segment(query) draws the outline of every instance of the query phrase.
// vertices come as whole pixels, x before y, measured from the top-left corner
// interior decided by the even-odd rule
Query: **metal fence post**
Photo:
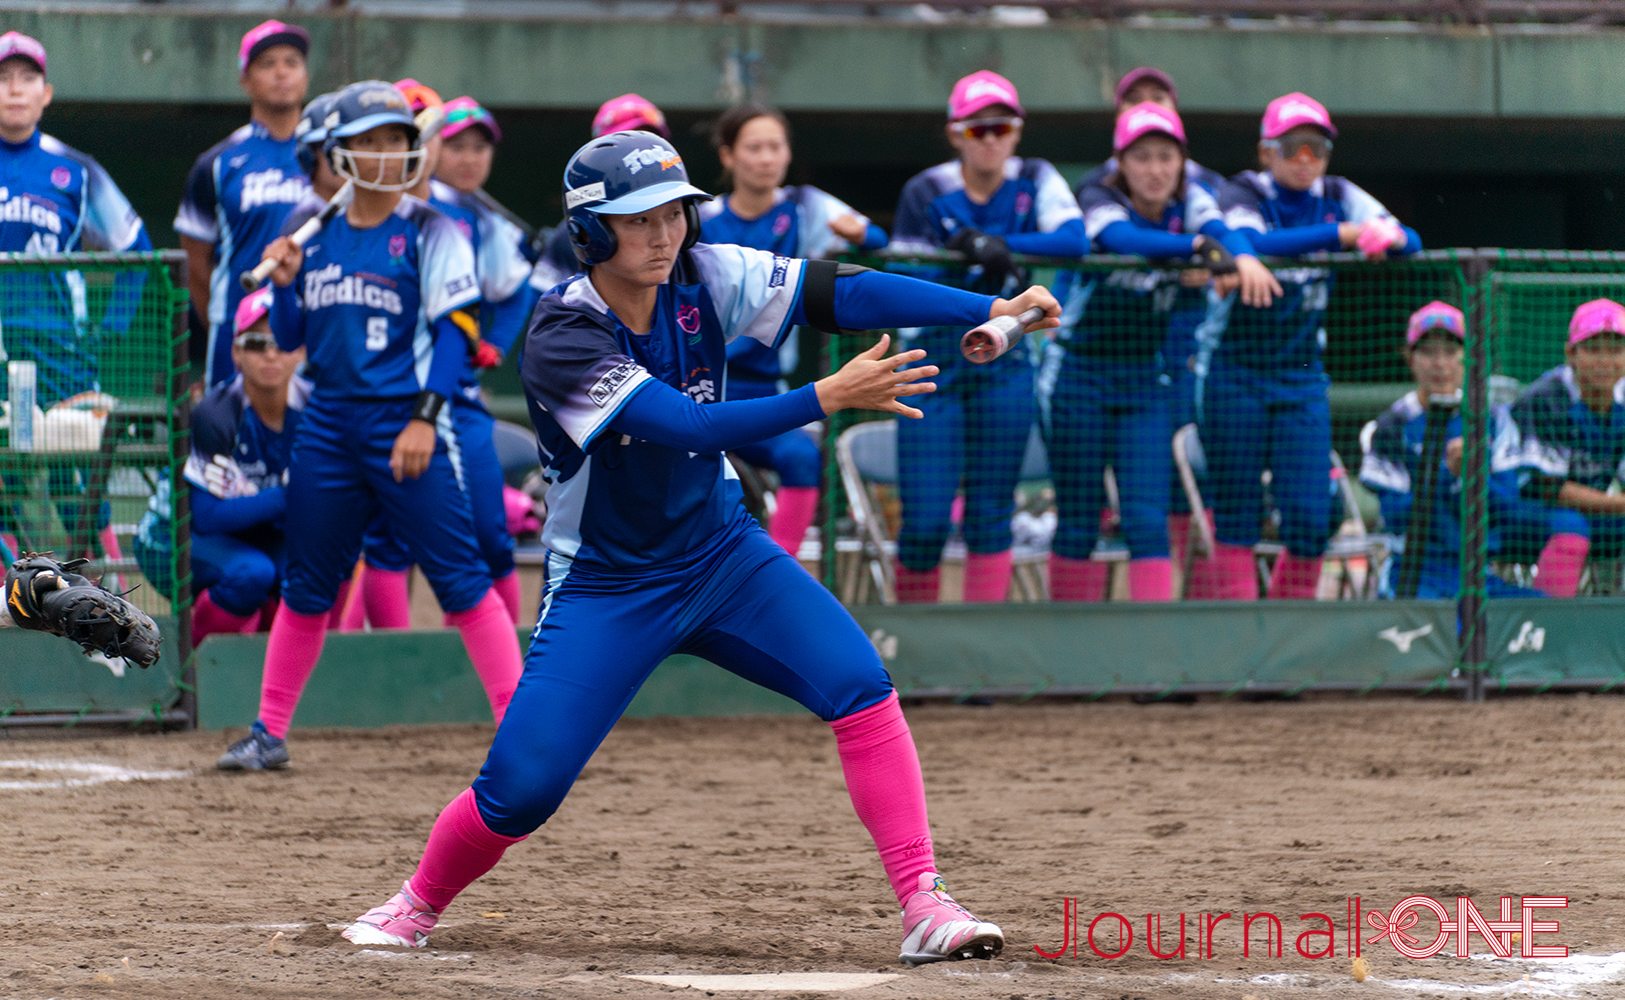
[[[1462,262],[1470,308],[1466,352],[1463,417],[1461,580],[1458,604],[1460,639],[1459,664],[1465,676],[1464,700],[1474,703],[1484,700],[1484,672],[1487,667],[1485,589],[1487,562],[1488,421],[1489,337],[1489,282],[1499,251],[1482,249],[1465,253]]]
[[[171,264],[171,278],[176,287],[172,300],[173,316],[172,352],[167,392],[171,408],[170,464],[167,472],[171,488],[171,531],[174,589],[170,597],[176,620],[176,642],[181,664],[181,695],[179,707],[186,717],[184,728],[190,730],[197,727],[196,675],[191,628],[190,493],[182,474],[182,469],[190,453],[190,371],[188,314],[189,298],[184,261]]]

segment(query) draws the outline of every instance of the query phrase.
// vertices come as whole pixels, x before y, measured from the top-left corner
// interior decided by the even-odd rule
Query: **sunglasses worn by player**
[[[966,139],[1003,138],[1022,126],[1024,122],[1020,117],[980,119],[953,123],[952,127],[956,134]]]
[[[271,333],[254,332],[239,334],[235,341],[235,346],[246,352],[253,353],[265,352],[276,345],[274,337]]]
[[[1275,139],[1262,140],[1261,145],[1276,151],[1283,159],[1290,160],[1296,159],[1305,152],[1313,159],[1319,161],[1328,159],[1333,146],[1332,140],[1326,136],[1311,134],[1307,135],[1290,135]]]

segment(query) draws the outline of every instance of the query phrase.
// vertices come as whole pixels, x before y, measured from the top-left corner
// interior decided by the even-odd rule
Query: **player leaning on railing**
[[[711,136],[732,191],[701,206],[702,238],[709,243],[728,243],[770,251],[782,256],[817,259],[856,245],[871,251],[886,246],[887,233],[842,201],[811,185],[784,186],[791,158],[788,121],[780,112],[757,103],[730,107],[718,120]],[[780,480],[768,531],[788,552],[796,554],[816,513],[823,462],[819,445],[802,428],[739,449],[737,454],[752,465],[774,469]],[[727,399],[754,399],[776,394],[786,389],[784,378],[794,372],[799,356],[798,332],[793,329],[777,351],[745,337],[730,344],[725,384]]]
[[[831,262],[810,262],[737,246],[698,244],[696,202],[710,197],[690,184],[681,158],[667,141],[645,132],[621,132],[587,143],[566,167],[564,193],[575,249],[587,272],[541,299],[526,335],[522,373],[549,485],[545,593],[523,678],[478,779],[437,818],[420,865],[398,894],[343,932],[353,942],[421,946],[452,899],[554,813],[587,761],[656,666],[673,652],[695,654],[802,704],[832,725],[853,807],[875,841],[904,918],[903,961],[914,963],[995,955],[1004,943],[999,927],[978,920],[950,899],[936,874],[919,761],[893,687],[874,647],[844,608],[750,517],[722,453],[852,407],[920,417],[897,396],[926,398],[935,366],[898,370],[923,358],[922,350],[886,357],[887,337],[825,379],[779,396],[719,402],[714,374],[724,369],[728,342],[746,335],[772,348],[797,322],[830,331],[924,325],[965,327],[1039,306],[1038,328],[1053,327],[1060,308],[1042,287],[1005,300]]]
[[[1166,516],[1171,469],[1172,391],[1163,356],[1174,311],[1204,311],[1208,287],[1187,281],[1178,270],[1137,268],[1096,275],[1074,274],[1058,339],[1047,345],[1040,383],[1059,518],[1050,561],[1051,595],[1057,601],[1097,601],[1105,599],[1109,565],[1090,558],[1098,537],[1106,467],[1114,471],[1123,536],[1129,548],[1128,581],[1132,600],[1169,601],[1174,593]],[[1099,251],[1204,265],[1221,295],[1239,287],[1244,302],[1263,307],[1281,290],[1244,235],[1226,227],[1213,194],[1187,173],[1185,128],[1176,112],[1148,101],[1123,111],[1114,130],[1115,171],[1083,190],[1080,201],[1086,231]]]
[[[955,496],[964,485],[965,601],[1003,601],[1011,581],[1013,498],[1035,416],[1033,356],[1026,350],[1012,350],[985,365],[967,360],[958,349],[962,328],[900,330],[903,346],[924,348],[943,369],[938,392],[920,404],[930,419],[899,422],[897,440],[902,520],[898,538],[897,597],[902,602],[936,602],[939,595],[940,561],[951,532]],[[1022,135],[1024,111],[1013,83],[994,72],[980,71],[958,80],[949,98],[947,136],[958,157],[914,176],[903,189],[894,226],[893,249],[957,249],[967,256],[969,286],[1001,295],[1014,284],[1011,253],[1079,257],[1088,243],[1076,200],[1055,168],[1045,160],[1013,155]]]
[[[1253,599],[1257,595],[1253,548],[1261,535],[1262,471],[1272,471],[1271,492],[1281,515],[1281,538],[1287,548],[1277,561],[1268,592],[1271,598],[1314,598],[1331,525],[1329,382],[1320,361],[1332,274],[1322,267],[1277,270],[1285,293],[1263,308],[1235,301],[1216,343],[1203,344],[1207,360],[1202,405],[1201,436],[1208,461],[1218,552],[1195,567],[1218,577],[1202,587],[1216,598]],[[1378,201],[1348,180],[1326,174],[1336,130],[1324,106],[1305,94],[1292,93],[1270,102],[1263,117],[1259,150],[1262,169],[1238,174],[1220,192],[1220,207],[1230,228],[1245,231],[1254,248],[1264,256],[1294,257],[1308,252],[1357,248],[1371,258],[1420,251],[1420,237],[1398,223]]]

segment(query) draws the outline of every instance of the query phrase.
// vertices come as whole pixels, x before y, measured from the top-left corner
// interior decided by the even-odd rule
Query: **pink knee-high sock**
[[[437,912],[442,911],[461,891],[496,865],[507,848],[525,838],[503,836],[490,830],[480,814],[472,788],[463,790],[440,814],[433,827],[421,860],[409,883],[413,895]]]
[[[1007,549],[997,553],[968,553],[966,560],[963,591],[963,600],[968,603],[975,602],[1004,602],[1008,593],[1012,572],[1012,551]]]
[[[517,575],[517,570],[511,570],[506,574],[493,580],[493,588],[507,610],[511,622],[517,626],[520,616],[521,594],[520,581]]]
[[[206,590],[195,599],[192,628],[194,645],[210,634],[242,633],[252,631],[254,622],[258,619],[258,610],[247,616],[234,615],[214,603],[209,592]]]
[[[1171,601],[1173,592],[1172,562],[1169,557],[1150,557],[1141,559],[1132,559],[1128,565],[1128,576],[1131,599],[1135,601]]]
[[[1200,584],[1203,599],[1220,600],[1256,600],[1258,595],[1255,558],[1251,547],[1221,542],[1215,542],[1216,551],[1210,560],[1198,560],[1193,569],[1193,579]]]
[[[769,529],[770,536],[793,556],[797,555],[805,535],[815,516],[819,497],[818,487],[781,487],[776,494],[776,509],[771,519]]]
[[[1576,597],[1584,564],[1589,551],[1589,540],[1585,536],[1572,533],[1557,533],[1552,536],[1542,550],[1538,559],[1536,585],[1540,590],[1553,597]]]
[[[470,659],[488,695],[495,722],[500,725],[522,671],[522,663],[513,621],[493,587],[470,609],[445,615],[447,624],[458,629]]]
[[[367,620],[374,629],[406,629],[411,625],[407,580],[410,571],[387,571],[368,565],[362,577],[361,592]]]
[[[106,556],[111,559],[118,559],[122,558],[121,548],[118,542],[117,535],[112,525],[108,525],[99,530],[99,538]]]
[[[1214,554],[1196,553],[1192,560],[1189,576],[1184,583],[1184,600],[1203,600],[1220,599],[1225,587],[1224,575]],[[1172,518],[1170,518],[1170,540],[1172,557],[1177,561],[1182,560],[1189,542],[1189,533],[1192,529],[1191,515],[1185,515],[1180,544],[1173,548],[1173,535]],[[1203,512],[1211,533],[1214,521],[1213,509],[1208,509]]]
[[[1296,556],[1289,552],[1283,552],[1278,558],[1272,572],[1268,595],[1269,599],[1315,599],[1323,561],[1320,557],[1308,558]]]
[[[940,566],[924,571],[915,571],[898,562],[895,566],[896,595],[899,603],[935,603],[939,600],[940,584]]]
[[[345,595],[346,599],[337,603],[343,610],[339,628],[340,632],[354,632],[363,630],[366,622],[365,594],[367,569],[363,563],[357,569],[351,583],[351,589],[354,593],[354,600],[349,600],[350,594]]]
[[[936,871],[922,776],[917,750],[894,691],[879,703],[833,722],[838,752],[855,813],[873,838],[885,871],[900,905],[917,889],[920,873]]]
[[[352,586],[352,580],[345,580],[340,584],[334,604],[328,615],[327,626],[329,630],[342,631],[343,622],[345,618]]]
[[[1176,562],[1182,564],[1189,542],[1192,514],[1169,514],[1166,518],[1166,524],[1169,541],[1169,549],[1171,558]]]
[[[1049,561],[1050,586],[1051,600],[1058,602],[1098,602],[1105,599],[1110,570],[1108,563],[1085,559],[1075,559],[1061,556],[1052,552]]]
[[[300,615],[283,604],[278,609],[268,640],[258,717],[272,736],[284,739],[303,689],[320,657],[329,615],[325,612],[315,615]]]

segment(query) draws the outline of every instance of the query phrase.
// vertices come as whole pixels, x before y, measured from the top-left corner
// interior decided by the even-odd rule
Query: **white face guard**
[[[335,173],[341,178],[352,181],[359,187],[374,191],[403,192],[415,187],[423,177],[426,166],[426,153],[422,148],[401,152],[372,152],[352,150],[338,145],[332,151],[332,163]],[[358,156],[376,160],[377,165],[375,176],[369,179],[361,176],[357,161]],[[402,179],[399,183],[387,183],[382,180],[386,174],[386,165],[395,162],[401,163]]]

